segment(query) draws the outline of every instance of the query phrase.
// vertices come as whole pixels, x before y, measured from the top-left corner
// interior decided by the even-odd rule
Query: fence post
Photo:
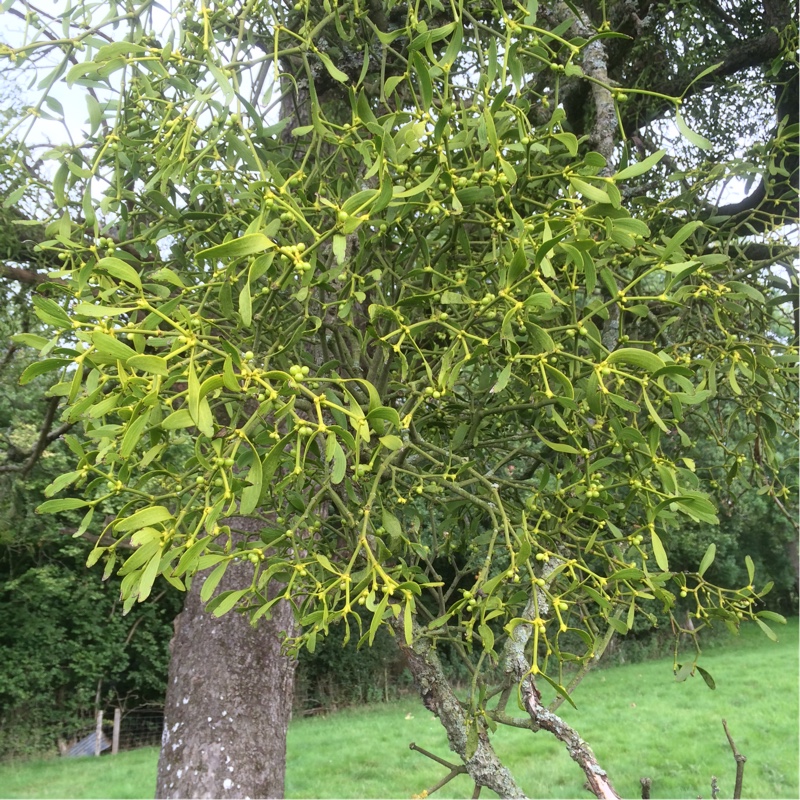
[[[97,711],[95,738],[95,750],[94,755],[99,756],[101,752],[102,736],[103,710]]]
[[[121,709],[118,707],[114,709],[114,717],[112,741],[112,755],[117,755],[119,748],[119,743],[121,719]]]

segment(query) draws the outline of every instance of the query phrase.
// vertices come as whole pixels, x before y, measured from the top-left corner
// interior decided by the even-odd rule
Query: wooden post
[[[120,727],[121,721],[121,709],[118,707],[114,709],[114,718],[112,740],[112,754],[115,755],[118,753],[119,747]]]
[[[95,756],[99,756],[101,752],[102,734],[103,712],[104,711],[100,710],[97,713],[96,724],[95,747]]]

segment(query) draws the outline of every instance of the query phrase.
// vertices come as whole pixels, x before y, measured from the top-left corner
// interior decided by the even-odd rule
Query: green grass
[[[748,758],[744,775],[744,797],[797,798],[800,794],[798,783],[798,620],[779,630],[780,642],[774,645],[753,627],[705,651],[701,664],[716,678],[717,691],[710,691],[698,676],[678,685],[672,678],[670,661],[664,660],[611,668],[590,674],[575,694],[578,710],[563,706],[561,711],[592,746],[623,797],[640,797],[639,777],[653,778],[653,798],[710,796],[710,776],[718,776],[722,797],[731,797],[736,767],[720,722],[724,717],[740,751]],[[288,745],[287,798],[409,797],[436,783],[446,770],[408,747],[411,741],[452,761],[441,725],[418,701],[410,698],[402,702],[343,711],[329,716],[294,720],[290,728]],[[153,796],[158,750],[152,747],[111,757],[0,764],[0,796],[11,798],[129,798]],[[530,797],[586,797],[582,773],[550,734],[502,729],[493,741]],[[473,789],[465,776],[459,776],[436,795],[443,797],[469,797]]]
[[[153,798],[155,790],[158,748],[150,747],[99,758],[86,757],[70,759],[53,758],[0,764],[0,797],[7,798],[112,798],[116,799],[139,798]]]

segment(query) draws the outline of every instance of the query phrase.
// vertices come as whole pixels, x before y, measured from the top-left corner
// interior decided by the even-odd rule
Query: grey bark
[[[233,611],[219,618],[205,612],[199,595],[207,573],[195,576],[182,613],[176,618],[170,665],[156,794],[156,798],[281,798],[284,794],[286,734],[291,712],[295,660],[281,653],[282,632],[293,630],[292,610],[284,601],[272,607],[272,618],[252,627],[246,616]],[[217,591],[242,588],[252,581],[252,564],[232,562]]]
[[[398,622],[395,626],[400,649],[406,658],[409,669],[415,680],[425,706],[437,716],[446,731],[451,750],[460,756],[469,775],[478,787],[486,786],[505,798],[524,798],[525,794],[495,752],[485,731],[478,721],[478,739],[473,753],[468,757],[468,726],[466,714],[445,675],[438,657],[429,640],[421,636],[419,626],[414,622],[412,645],[405,643],[402,623]]]

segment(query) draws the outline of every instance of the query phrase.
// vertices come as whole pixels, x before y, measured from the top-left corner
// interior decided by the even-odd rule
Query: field
[[[781,640],[775,645],[753,628],[704,652],[701,663],[714,677],[718,688],[711,692],[698,676],[680,684],[673,681],[669,659],[599,670],[588,677],[575,694],[578,711],[562,705],[561,712],[592,745],[601,764],[608,770],[623,797],[640,797],[639,777],[653,778],[652,798],[710,797],[710,776],[718,776],[722,797],[732,797],[735,764],[720,722],[724,717],[739,749],[746,757],[743,797],[796,798],[800,795],[798,783],[798,620],[794,619],[778,631]],[[403,702],[344,711],[324,717],[294,720],[288,733],[287,798],[318,798],[411,797],[443,778],[446,770],[407,747],[411,741],[451,761],[443,731],[435,718],[411,697]],[[47,760],[0,764],[0,796],[8,798],[152,798],[158,750],[150,748],[99,759]],[[586,797],[582,774],[563,748],[547,734],[503,729],[495,738],[496,746],[529,796],[551,798]],[[461,775],[436,794],[442,797],[470,797],[473,786]]]

